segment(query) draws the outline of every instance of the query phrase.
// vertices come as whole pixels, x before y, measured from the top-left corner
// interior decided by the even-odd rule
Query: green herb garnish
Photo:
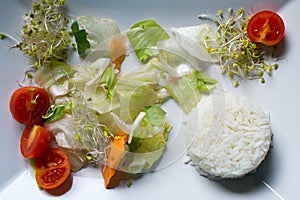
[[[85,30],[83,29],[79,29],[78,21],[77,23],[75,20],[71,26],[72,33],[74,34],[75,40],[77,44],[77,46],[78,54],[81,55],[87,50],[90,49],[90,44],[88,40],[87,39],[87,34]]]

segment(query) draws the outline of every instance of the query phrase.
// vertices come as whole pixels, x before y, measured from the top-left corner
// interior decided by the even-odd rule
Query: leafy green
[[[163,154],[164,150],[166,146],[168,135],[172,127],[166,120],[166,112],[161,108],[159,104],[155,104],[145,108],[145,115],[139,125],[134,131],[133,137],[131,141],[128,145],[129,147],[129,151],[125,153],[119,167],[120,169],[130,173],[140,173],[152,170],[155,165],[159,160]]]
[[[114,95],[116,80],[115,71],[112,67],[110,59],[106,58],[98,58],[95,62],[88,66],[82,66],[77,68],[78,73],[73,77],[69,80],[71,84],[73,89],[76,90],[78,95],[81,95],[86,107],[95,111],[102,114],[110,111],[117,108],[120,105],[118,97],[114,98],[115,94]],[[76,103],[83,104],[83,101],[76,101]]]
[[[154,105],[146,107],[145,110],[146,115],[145,115],[143,119],[145,121],[143,122],[144,124],[146,123],[148,124],[149,123],[154,126],[162,126],[166,120],[166,113],[165,111],[161,109],[159,104],[154,104]]]
[[[157,134],[153,136],[148,138],[138,138],[134,137],[131,142],[129,146],[130,150],[130,152],[141,153],[153,152],[164,149],[166,144],[166,136],[163,134]]]
[[[129,123],[133,122],[136,116],[146,107],[162,101],[163,100],[160,91],[161,87],[158,82],[159,78],[159,70],[152,65],[152,63],[148,63],[140,66],[137,70],[133,70],[119,77],[116,87],[116,92],[120,97],[120,118]]]
[[[78,17],[77,17],[79,25],[85,29],[88,33],[87,38],[90,43],[91,49],[95,49],[98,45],[103,44],[103,42],[110,38],[119,34],[120,32],[118,26],[115,21],[111,20],[113,19],[95,17],[91,16],[80,16]],[[104,47],[107,48],[109,47]]]
[[[209,74],[205,73],[201,73],[195,70],[194,70],[189,74],[187,75],[190,79],[196,86],[198,90],[207,91],[211,90],[211,89],[215,88],[216,84],[217,84],[217,80],[212,78]]]
[[[59,82],[60,80],[65,79],[70,77],[73,72],[73,70],[71,66],[66,63],[55,60],[53,60],[49,66],[41,66],[37,71],[34,76],[34,81],[41,86],[47,88],[47,89],[54,84],[60,83]]]
[[[115,91],[115,87],[117,82],[116,80],[116,76],[115,71],[113,67],[108,67],[104,73],[102,79],[102,86],[107,94],[107,98],[112,99],[114,95]]]
[[[167,81],[165,87],[165,88],[168,92],[177,102],[183,110],[184,112],[189,113],[199,102],[201,97],[196,85],[194,85],[192,81],[186,76],[183,76],[177,79],[172,79],[171,81]]]
[[[80,30],[79,27],[78,23],[76,20],[71,26],[72,33],[74,34],[75,40],[77,44],[77,46],[78,54],[81,55],[87,50],[90,49],[90,44],[88,40],[87,39],[87,34],[85,30],[83,29]]]
[[[50,107],[50,108],[46,114],[47,115],[43,116],[44,121],[49,122],[53,122],[62,118],[63,118],[66,113],[71,113],[71,104],[69,103],[65,103],[67,104],[61,104],[56,106]]]
[[[146,63],[152,57],[157,54],[157,50],[156,50],[152,47],[156,46],[158,41],[161,41],[169,38],[169,36],[165,31],[156,21],[152,20],[145,20],[137,23],[133,25],[127,33],[127,35],[130,41],[133,46],[137,56],[142,63]]]

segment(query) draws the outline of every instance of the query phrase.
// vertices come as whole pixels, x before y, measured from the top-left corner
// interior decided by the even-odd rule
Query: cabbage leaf
[[[127,33],[128,38],[134,48],[134,49],[139,60],[143,63],[144,63],[148,62],[150,58],[151,58],[155,55],[157,55],[157,51],[154,46],[156,46],[158,41],[161,41],[169,38],[169,36],[165,30],[154,20],[145,20],[143,21],[137,22],[137,23],[133,25]]]

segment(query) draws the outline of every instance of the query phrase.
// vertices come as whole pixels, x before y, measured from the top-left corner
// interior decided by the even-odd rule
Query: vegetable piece
[[[52,189],[57,187],[64,183],[65,180],[69,177],[70,173],[70,163],[69,159],[65,153],[61,150],[57,148],[48,148],[43,154],[36,158],[34,164],[36,181],[41,188],[48,189]]]
[[[125,43],[126,41],[126,37],[124,36],[119,36],[121,37],[116,37],[111,39],[109,47],[110,47],[111,54],[112,60],[115,65],[116,70],[117,69],[120,69],[120,66],[124,59],[125,59],[126,51]]]
[[[20,146],[21,154],[22,154],[24,158],[35,158],[42,154],[48,147],[50,143],[50,135],[49,131],[45,128],[41,126],[37,125],[28,125],[23,132],[22,137],[21,135]]]
[[[157,54],[157,50],[153,49],[152,47],[156,46],[157,42],[160,41],[164,40],[169,38],[169,36],[165,31],[156,21],[152,20],[145,20],[143,21],[137,22],[137,23],[133,25],[127,33],[127,35],[130,41],[133,46],[137,56],[142,63],[146,63],[152,57]]]
[[[119,29],[115,21],[111,20],[113,19],[95,17],[91,16],[81,16],[77,17],[79,25],[85,29],[87,33],[87,38],[90,43],[91,49],[99,48],[97,46],[99,45],[110,38],[120,33]]]
[[[46,121],[43,126],[48,129],[51,133],[55,139],[56,142],[58,146],[64,148],[79,149],[83,149],[84,147],[80,142],[76,136],[77,133],[75,127],[73,123],[73,116],[69,114],[65,114],[64,117],[58,120],[51,122]]]
[[[204,45],[206,49],[211,55],[217,57],[220,71],[228,76],[234,87],[237,87],[242,79],[246,79],[251,80],[256,79],[260,79],[261,83],[265,82],[264,76],[265,72],[269,75],[271,75],[273,70],[278,69],[278,64],[270,62],[277,59],[272,57],[273,55],[272,50],[266,46],[257,44],[249,38],[247,31],[247,27],[250,15],[242,8],[236,11],[231,8],[228,11],[227,16],[223,15],[223,11],[221,9],[216,16],[205,14],[199,16],[200,19],[209,20],[213,21],[216,25],[217,30],[214,31],[211,27],[207,26],[200,32],[197,38],[200,44]]]
[[[67,113],[70,114],[71,112],[72,107],[71,103],[66,102],[65,104],[54,105],[54,104],[50,106],[50,110],[49,108],[45,116],[43,116],[44,121],[47,122],[53,122],[63,118]]]
[[[128,143],[129,151],[126,151],[122,158],[118,168],[120,171],[125,172],[129,174],[138,174],[146,172],[152,171],[155,166],[159,161],[163,154],[166,146],[168,135],[172,127],[166,120],[166,113],[160,106],[160,104],[155,104],[145,108],[143,117],[141,120],[137,120],[138,122],[137,126],[133,129],[133,137],[128,139]]]
[[[106,188],[109,189],[116,187],[119,185],[120,179],[119,179],[115,177],[118,166],[125,150],[125,143],[127,142],[128,136],[129,135],[121,135],[116,137],[115,137],[112,142],[111,148],[108,155],[107,164],[102,166],[102,172],[104,179],[104,183]]]
[[[90,49],[90,44],[88,40],[87,39],[87,34],[85,30],[83,29],[79,29],[78,21],[77,23],[75,20],[71,26],[72,33],[74,34],[75,40],[76,41],[78,54],[81,55],[87,50]]]
[[[110,67],[108,67],[105,71],[102,77],[102,87],[105,92],[106,94],[107,92],[107,98],[112,100],[115,92],[115,87],[117,82],[116,78],[116,74],[114,68]]]
[[[70,161],[71,170],[72,172],[76,172],[80,170],[88,165],[88,162],[86,152],[85,150],[76,148],[75,149],[69,148],[61,148],[67,155]]]
[[[24,24],[22,28],[22,32],[20,33],[21,41],[18,46],[24,53],[37,60],[38,61],[34,64],[38,67],[43,66],[50,64],[52,59],[61,60],[67,60],[67,51],[70,47],[71,39],[68,30],[69,19],[65,15],[63,8],[65,4],[66,0],[44,0],[42,1],[33,1],[32,9],[24,17]]]
[[[273,46],[279,43],[282,39],[284,35],[285,28],[284,23],[281,17],[276,13],[272,11],[266,10],[264,10],[257,13],[252,16],[248,23],[247,30],[248,35],[251,40],[258,43],[261,43],[268,46]]]
[[[194,107],[198,104],[201,98],[200,92],[198,90],[198,86],[194,84],[196,80],[190,80],[188,74],[184,76],[183,76],[178,79],[171,78],[164,83],[165,84],[165,88],[170,95],[174,98],[185,113],[190,113]],[[196,78],[196,76],[193,77]]]
[[[7,36],[5,34],[1,33],[0,34],[0,39],[3,39]]]
[[[46,88],[47,89],[54,84],[59,82],[70,77],[72,75],[73,71],[71,67],[71,66],[66,63],[54,60],[53,60],[49,66],[43,66],[38,69],[34,76],[34,81],[42,87]]]
[[[193,82],[194,82],[194,85],[196,85],[197,89],[203,91],[209,91],[216,87],[217,83],[217,80],[212,78],[209,74],[203,73],[199,73],[198,71],[194,70],[192,70],[192,72],[188,74],[187,75],[189,79]]]
[[[20,123],[28,125],[37,124],[41,122],[43,115],[45,115],[50,105],[50,101],[48,93],[44,89],[33,86],[29,86],[27,87],[23,87],[16,90],[12,95],[10,101],[10,111],[14,119]]]

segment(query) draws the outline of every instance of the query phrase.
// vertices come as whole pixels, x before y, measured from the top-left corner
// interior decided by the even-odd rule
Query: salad
[[[163,155],[172,126],[167,120],[167,113],[162,106],[170,99],[175,100],[183,111],[188,114],[198,105],[202,96],[210,93],[217,86],[217,81],[207,73],[201,64],[204,62],[213,64],[217,63],[233,82],[234,87],[238,85],[236,78],[259,78],[263,82],[263,73],[277,69],[278,64],[269,64],[264,58],[265,45],[274,46],[282,39],[284,28],[282,19],[274,12],[260,14],[250,19],[243,9],[236,12],[230,9],[226,19],[220,10],[216,18],[202,14],[200,18],[208,19],[216,24],[216,28],[211,24],[188,27],[165,29],[155,20],[145,20],[135,23],[125,33],[121,33],[116,23],[111,19],[84,16],[70,17],[64,12],[65,0],[42,0],[33,2],[32,8],[24,18],[24,25],[20,34],[20,42],[15,46],[30,57],[30,68],[25,74],[31,84],[21,83],[21,87],[12,94],[10,108],[13,117],[16,121],[25,125],[21,138],[20,147],[22,155],[32,161],[37,183],[41,188],[52,189],[60,186],[67,180],[71,173],[80,170],[90,164],[96,164],[101,166],[105,187],[109,189],[119,186],[120,180],[127,180],[129,185],[134,178],[153,170]],[[273,26],[268,24],[269,19],[280,24],[280,34],[274,33]],[[75,52],[81,61],[76,64],[69,64]],[[1,33],[2,40],[11,37]],[[263,23],[252,22],[266,19]],[[255,24],[254,29],[247,24]],[[256,24],[262,24],[258,28]],[[251,38],[249,32],[253,33]]]

